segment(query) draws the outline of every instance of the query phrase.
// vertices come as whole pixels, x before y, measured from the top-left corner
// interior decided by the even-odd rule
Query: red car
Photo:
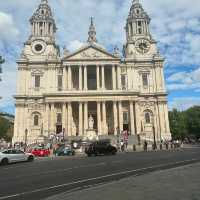
[[[36,148],[31,151],[31,152],[34,156],[39,157],[48,157],[50,155],[50,151],[48,149]]]

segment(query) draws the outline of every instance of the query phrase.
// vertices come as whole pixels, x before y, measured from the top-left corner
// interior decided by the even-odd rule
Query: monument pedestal
[[[86,134],[83,139],[85,141],[95,141],[99,140],[99,138],[96,132],[96,130],[92,129],[88,129],[86,132]]]

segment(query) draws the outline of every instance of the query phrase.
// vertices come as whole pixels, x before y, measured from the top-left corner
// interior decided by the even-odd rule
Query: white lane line
[[[156,168],[163,167],[171,165],[181,164],[182,163],[186,163],[194,161],[199,161],[199,157],[198,159],[194,159],[181,161],[177,162],[163,164],[151,166],[149,167],[137,169],[124,171],[116,173],[106,175],[98,177],[92,178],[81,180],[76,181],[69,183],[62,184],[49,187],[45,187],[45,188],[38,189],[31,191],[20,193],[12,195],[0,197],[0,200],[3,200],[15,197],[19,197],[25,195],[41,192],[59,188],[69,186],[71,185],[83,183],[89,181],[97,180],[114,176],[127,174],[130,173],[135,172],[139,172],[145,170]]]
[[[13,177],[14,178],[21,178],[25,177],[38,176],[48,174],[63,172],[70,171],[74,169],[87,168],[92,167],[96,167],[106,165],[106,163],[102,162],[100,163],[99,163],[91,165],[74,166],[74,167],[64,169],[60,170],[51,170],[40,173],[30,174],[26,175],[22,175]]]

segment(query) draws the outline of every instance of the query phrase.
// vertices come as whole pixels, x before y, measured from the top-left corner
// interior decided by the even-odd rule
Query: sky
[[[153,38],[157,41],[161,54],[166,58],[164,70],[168,94],[169,108],[176,108],[180,110],[184,110],[194,105],[200,105],[200,16],[199,14],[200,4],[199,0],[165,0],[140,0],[145,10],[151,18],[151,31]],[[83,44],[87,39],[87,34],[91,16],[94,17],[97,33],[98,42],[107,48],[111,53],[116,45],[121,49],[125,42],[125,32],[124,28],[131,4],[132,0],[49,0],[56,22],[58,30],[56,36],[57,42],[61,48],[65,46],[68,49],[73,52]],[[0,111],[7,112],[13,114],[15,106],[13,95],[16,95],[16,86],[17,66],[15,61],[19,56],[22,50],[24,42],[27,40],[30,34],[30,27],[29,20],[39,4],[41,0],[0,0],[0,54],[4,57],[6,61],[3,65],[2,83],[0,81],[0,96],[3,97],[0,101]]]

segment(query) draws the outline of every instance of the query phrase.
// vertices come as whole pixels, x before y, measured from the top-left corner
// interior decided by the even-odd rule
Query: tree
[[[10,121],[6,119],[1,116],[0,117],[0,138],[4,138],[6,140],[10,141],[12,137],[12,133],[13,125],[9,122]]]
[[[182,139],[186,137],[187,133],[187,129],[185,116],[184,112],[181,112],[176,109],[173,109],[173,110],[169,112],[169,117],[170,127],[173,139]]]
[[[195,106],[191,108],[186,111],[185,110],[186,122],[187,130],[190,136],[191,135],[192,135],[196,137],[197,139],[200,138],[200,106]]]
[[[0,75],[2,72],[1,64],[2,64],[6,61],[1,57],[3,56],[0,56]],[[0,80],[1,82],[1,78],[0,76]]]

